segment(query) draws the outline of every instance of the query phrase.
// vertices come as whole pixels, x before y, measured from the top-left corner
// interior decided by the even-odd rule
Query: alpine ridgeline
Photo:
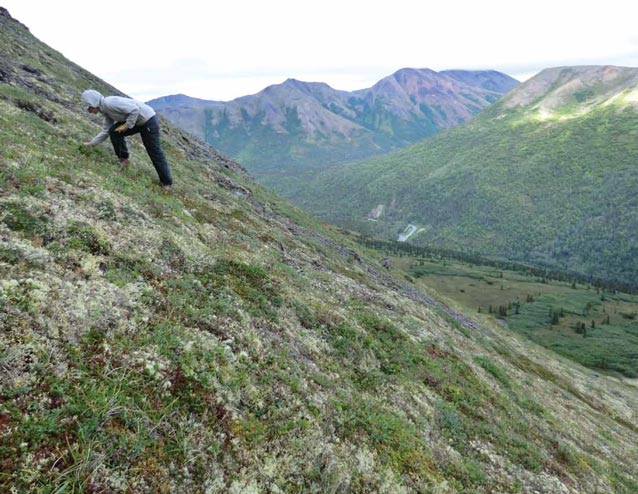
[[[176,125],[195,134],[239,161],[261,182],[288,196],[305,178],[330,165],[399,149],[442,130],[457,125],[483,109],[519,83],[515,79],[495,71],[447,71],[437,72],[427,69],[402,69],[380,81],[371,88],[350,92],[336,90],[324,83],[312,83],[289,79],[281,84],[271,86],[254,95],[242,97],[229,102],[207,102],[180,95],[163,97],[148,103]]]
[[[348,238],[328,229],[246,178],[241,168],[192,136],[165,124],[161,135],[176,183],[168,195],[155,184],[156,176],[137,137],[131,139],[131,166],[120,171],[108,145],[89,149],[77,144],[97,131],[78,98],[87,86],[109,93],[114,90],[33,37],[26,28],[0,8],[0,491],[4,493],[331,493],[415,492],[630,493],[638,489],[637,395],[632,381],[596,374],[511,335],[485,315],[472,321],[382,269],[374,252],[357,250]]]
[[[528,261],[638,286],[638,73],[638,69],[609,66],[584,66],[547,69],[523,84],[469,122],[399,152],[325,173],[293,200],[320,216],[344,225],[397,238],[408,224],[412,224],[410,242],[439,246]]]

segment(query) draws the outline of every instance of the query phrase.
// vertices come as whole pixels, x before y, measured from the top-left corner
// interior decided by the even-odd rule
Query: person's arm
[[[132,129],[136,124],[140,113],[140,109],[136,102],[131,101],[131,109],[127,117],[125,124],[128,129]]]
[[[85,145],[90,146],[96,146],[103,142],[107,138],[109,134],[109,130],[111,126],[114,122],[109,118],[105,116],[102,130],[91,140],[84,143]]]

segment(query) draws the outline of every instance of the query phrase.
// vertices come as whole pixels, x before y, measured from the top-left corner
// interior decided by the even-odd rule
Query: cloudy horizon
[[[229,101],[291,78],[312,82],[325,82],[335,89],[350,91],[371,87],[375,82],[403,68],[498,70],[523,82],[545,68],[566,65],[611,65],[638,66],[638,35],[634,34],[638,4],[617,0],[608,0],[602,8],[593,9],[571,0],[560,2],[540,0],[531,7],[515,7],[503,0],[476,2],[461,0],[438,6],[407,0],[395,0],[391,6],[374,2],[324,0],[320,6],[291,0],[272,0],[268,3],[240,0],[222,5],[209,5],[191,0],[182,0],[179,5],[141,0],[135,3],[113,2],[108,6],[70,1],[40,2],[33,0],[5,0],[1,3],[14,18],[27,25],[35,36],[70,59],[131,96],[143,100],[179,93],[206,100]]]

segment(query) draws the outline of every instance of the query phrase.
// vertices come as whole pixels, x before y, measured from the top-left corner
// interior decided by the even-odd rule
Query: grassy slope
[[[0,17],[3,78],[0,96],[0,491],[21,493],[432,492],[635,492],[637,485],[636,390],[628,382],[594,375],[509,335],[485,319],[480,326],[375,268],[374,252],[357,252],[346,240],[248,180],[237,167],[188,136],[167,126],[162,140],[177,179],[173,193],[165,196],[155,185],[155,175],[137,139],[132,139],[132,168],[118,173],[108,146],[87,150],[77,144],[97,130],[78,106],[78,93],[87,86],[109,89],[31,37],[21,26]]]
[[[384,234],[395,239],[409,221],[423,228],[409,241],[466,248],[494,255],[531,260],[598,276],[634,282],[638,274],[638,224],[636,191],[638,187],[635,165],[638,154],[638,128],[635,107],[616,104],[597,108],[576,118],[537,121],[524,110],[504,110],[498,103],[469,123],[399,152],[324,174],[295,198],[297,202],[320,216],[348,226]],[[367,213],[380,204],[386,205],[386,213],[377,223],[365,221]],[[575,109],[567,107],[560,110],[567,114]]]

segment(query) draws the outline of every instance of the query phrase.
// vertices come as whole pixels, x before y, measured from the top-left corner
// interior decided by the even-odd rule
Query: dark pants
[[[172,185],[172,179],[169,166],[160,144],[160,129],[157,116],[154,116],[141,126],[136,126],[121,133],[115,131],[115,128],[122,124],[122,122],[114,123],[109,130],[109,135],[116,155],[121,159],[128,159],[129,155],[125,137],[139,133],[141,134],[142,141],[147,152],[157,172],[162,185]]]

